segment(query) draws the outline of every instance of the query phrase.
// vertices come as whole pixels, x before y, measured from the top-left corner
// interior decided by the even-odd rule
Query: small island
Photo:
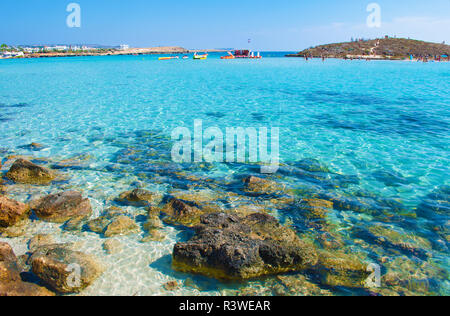
[[[400,38],[391,38],[387,36],[381,39],[364,40],[360,39],[349,42],[321,45],[304,50],[296,54],[287,55],[287,57],[322,58],[357,59],[384,60],[421,60],[426,61],[430,60],[443,61],[449,61],[450,51],[450,45],[433,43],[416,40]]]

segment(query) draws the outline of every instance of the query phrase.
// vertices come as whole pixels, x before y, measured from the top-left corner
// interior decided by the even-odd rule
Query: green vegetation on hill
[[[380,39],[331,44],[318,46],[304,50],[295,55],[289,55],[295,57],[302,57],[307,56],[316,57],[339,58],[345,58],[348,56],[379,56],[388,59],[403,59],[408,58],[412,55],[417,58],[420,57],[429,57],[434,58],[435,56],[450,55],[450,45],[425,42],[416,40],[397,38],[386,38]]]

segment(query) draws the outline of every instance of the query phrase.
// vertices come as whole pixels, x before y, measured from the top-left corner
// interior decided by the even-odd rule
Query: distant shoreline
[[[222,52],[227,52],[227,50],[210,49],[198,50],[190,50],[180,47],[154,47],[152,48],[132,48],[124,50],[117,50],[115,49],[98,51],[84,52],[53,52],[31,53],[26,53],[22,56],[6,58],[0,58],[1,59],[24,59],[43,58],[82,57],[105,56],[135,56],[150,55],[173,54],[187,54],[203,52],[205,53]]]

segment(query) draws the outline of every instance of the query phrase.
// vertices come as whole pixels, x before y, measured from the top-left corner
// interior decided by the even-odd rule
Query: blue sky
[[[324,43],[347,41],[352,37],[375,37],[387,34],[414,38],[436,42],[450,42],[450,0],[421,1],[417,0],[366,0],[240,0],[189,0],[156,1],[152,0],[1,0],[0,5],[0,42],[11,44],[30,44],[83,43],[113,45],[125,43],[135,47],[141,47],[178,45],[187,48],[241,48],[248,47],[247,39],[252,38],[251,48],[262,50],[298,50]],[[67,14],[66,7],[70,2],[77,2],[81,7],[82,28],[67,28],[66,23]],[[365,9],[370,2],[376,2],[381,6],[382,26],[376,29],[367,27],[366,20],[369,14]]]

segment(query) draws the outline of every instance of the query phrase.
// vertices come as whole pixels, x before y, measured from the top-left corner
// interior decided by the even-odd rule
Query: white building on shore
[[[5,51],[7,52],[3,52],[1,56],[3,58],[13,58],[22,57],[24,56],[24,52],[15,52]]]

